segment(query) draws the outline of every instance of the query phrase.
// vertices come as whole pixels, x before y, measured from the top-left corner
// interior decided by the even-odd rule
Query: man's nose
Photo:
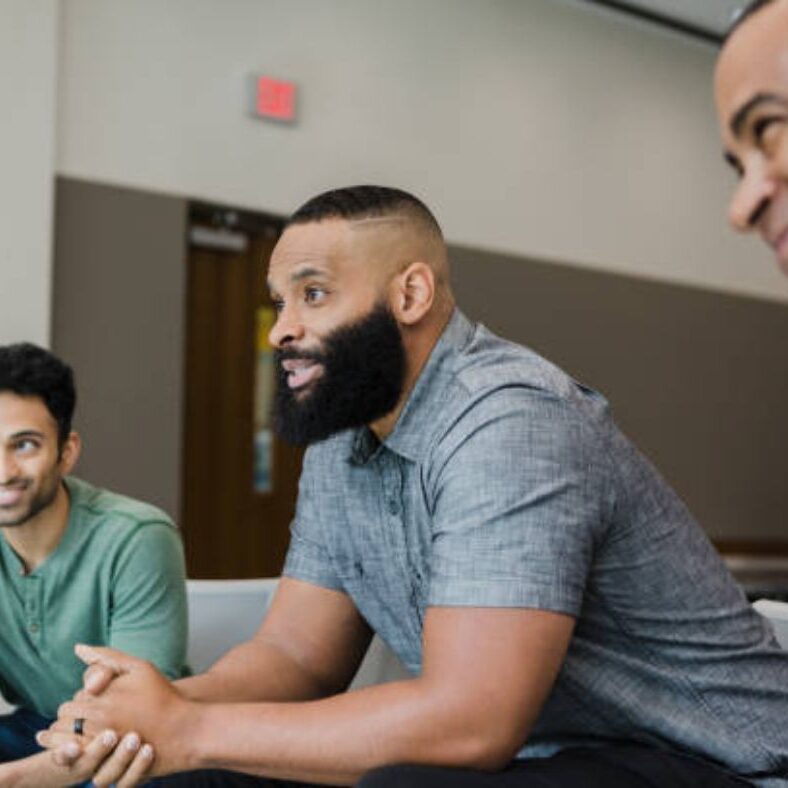
[[[278,314],[277,319],[269,333],[269,341],[272,346],[279,349],[293,341],[297,341],[303,338],[304,328],[298,312],[295,308],[283,306]]]
[[[740,232],[747,232],[755,228],[774,195],[775,185],[775,180],[764,163],[754,163],[746,169],[731,199],[728,214],[729,220],[734,229]]]

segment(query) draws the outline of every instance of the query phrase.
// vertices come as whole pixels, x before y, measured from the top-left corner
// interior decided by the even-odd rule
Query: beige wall
[[[69,0],[64,6],[59,102],[59,172],[64,175],[241,205],[284,215],[317,190],[352,182],[387,182],[415,190],[434,206],[451,241],[479,248],[788,301],[788,286],[759,244],[733,239],[724,222],[725,194],[733,182],[721,161],[711,98],[713,47],[582,4],[554,0],[139,0]],[[293,128],[264,124],[244,114],[245,77],[264,71],[299,83],[302,97],[299,123]]]
[[[0,344],[25,339],[48,345],[50,334],[52,195],[55,152],[55,80],[57,41],[57,0],[0,0],[0,107],[3,111],[0,128]]]
[[[317,189],[354,181],[381,181],[414,189],[434,205],[453,243],[788,302],[788,286],[758,242],[733,239],[723,222],[725,193],[732,183],[720,162],[710,91],[713,47],[572,0],[177,0],[114,0],[0,0],[0,98],[4,111],[0,165],[0,341],[29,338],[46,344],[50,335],[52,173],[239,205],[284,214]],[[263,124],[244,114],[245,78],[263,71],[298,81],[302,91],[300,120],[294,129]]]

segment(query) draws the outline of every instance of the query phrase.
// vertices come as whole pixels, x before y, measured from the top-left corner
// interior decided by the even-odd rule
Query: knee
[[[432,767],[413,765],[392,765],[377,768],[367,773],[356,783],[355,788],[426,788],[437,785],[434,778],[437,770]]]

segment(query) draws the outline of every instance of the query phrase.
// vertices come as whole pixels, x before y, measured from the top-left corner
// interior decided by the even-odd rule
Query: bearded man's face
[[[326,438],[339,431],[371,423],[393,410],[402,394],[405,374],[405,353],[398,325],[387,305],[379,302],[367,315],[336,328],[327,335],[316,349],[299,349],[294,344],[277,350],[276,355],[278,377],[274,421],[276,431],[287,442],[296,445],[306,445]]]

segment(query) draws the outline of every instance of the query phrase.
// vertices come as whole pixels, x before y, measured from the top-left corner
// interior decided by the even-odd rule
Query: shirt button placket
[[[40,582],[40,578],[34,575],[25,577],[25,611],[27,630],[30,635],[36,643],[40,642],[41,634]]]
[[[396,466],[396,462],[392,459],[390,466],[386,470],[385,478],[386,484],[386,501],[389,514],[393,517],[399,517],[401,510],[401,504],[400,500],[401,492],[401,480],[399,470]]]

